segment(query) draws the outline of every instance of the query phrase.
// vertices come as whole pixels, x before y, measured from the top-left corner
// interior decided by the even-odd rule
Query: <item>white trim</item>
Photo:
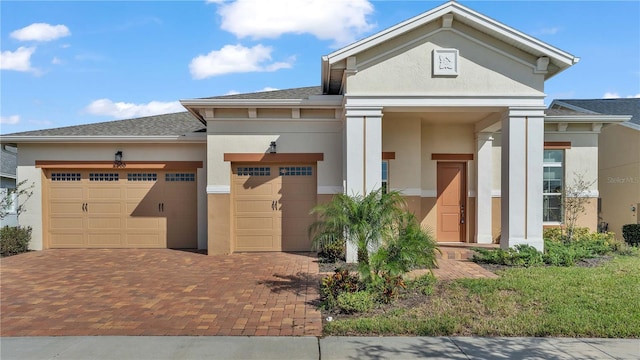
[[[327,195],[342,194],[343,190],[342,186],[318,186],[317,189],[317,194],[322,195]]]
[[[207,185],[206,190],[207,194],[230,194],[230,185]]]
[[[421,189],[417,188],[408,188],[404,189],[396,188],[391,188],[392,191],[397,191],[401,193],[402,195],[407,196],[420,196],[423,194],[422,193]]]
[[[635,130],[640,131],[640,124],[637,124],[629,122],[624,122],[619,125],[621,125]]]
[[[192,143],[206,143],[206,134],[204,132],[199,136],[195,135],[185,136],[103,136],[2,136],[2,143],[111,143],[115,142],[122,143],[173,143],[177,142]]]
[[[428,107],[432,108],[455,107],[465,108],[472,107],[514,107],[518,106],[527,107],[539,107],[542,112],[544,109],[543,103],[545,95],[541,93],[540,95],[518,96],[507,94],[491,96],[463,96],[452,94],[426,97],[413,95],[386,95],[382,94],[360,95],[350,95],[345,97],[345,107],[355,107],[370,108],[375,106],[390,107],[405,107],[410,108]]]
[[[493,189],[491,192],[491,197],[494,198],[494,197],[496,198],[500,198],[501,196],[501,190],[499,189]]]
[[[421,192],[421,197],[433,197],[433,198],[437,197],[437,190],[424,190],[424,188]]]

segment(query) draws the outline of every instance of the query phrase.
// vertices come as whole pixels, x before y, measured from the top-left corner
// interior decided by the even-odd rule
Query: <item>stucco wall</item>
[[[20,225],[32,227],[32,239],[30,245],[31,249],[38,250],[42,249],[43,244],[42,197],[42,180],[43,174],[41,169],[35,167],[35,160],[86,161],[113,161],[115,152],[119,150],[123,152],[123,161],[202,161],[206,167],[206,149],[204,144],[124,144],[20,144],[17,173],[18,181],[27,180],[27,184],[35,183],[33,195],[26,204],[26,212],[20,215]],[[198,183],[199,200],[205,192],[205,184]],[[206,224],[200,221],[198,234],[206,234]],[[198,239],[198,244],[206,243],[205,239]]]
[[[408,195],[421,195],[421,163],[422,159],[421,144],[421,122],[419,118],[414,117],[410,117],[402,113],[390,113],[384,115],[382,124],[383,138],[382,152],[395,152],[395,159],[389,161],[389,185],[391,189],[398,190]]]
[[[455,31],[438,29],[439,24],[428,25],[407,33],[382,45],[357,55],[357,73],[348,78],[347,95],[376,94],[391,95],[395,94],[466,95],[542,95],[544,78],[542,74],[535,74],[533,69],[536,59],[508,45],[487,37],[477,31],[457,23]],[[432,50],[442,48],[453,48],[459,50],[459,75],[454,77],[448,76],[432,76]],[[462,35],[461,30],[470,35]],[[474,40],[480,39],[483,43]]]
[[[318,188],[329,187],[333,188],[342,187],[342,125],[340,121],[334,120],[315,121],[299,120],[274,121],[267,123],[250,120],[237,120],[235,121],[209,121],[208,126],[209,133],[207,137],[208,155],[208,185],[215,187],[228,187],[230,183],[230,163],[224,161],[224,153],[267,153],[271,141],[276,141],[278,153],[324,153],[324,161],[318,162]]]
[[[609,224],[609,231],[615,232],[618,238],[622,239],[621,227],[625,224],[639,223],[640,221],[638,205],[640,201],[640,130],[622,125],[611,125],[603,128],[599,140],[600,144],[599,159],[599,177],[601,204],[601,220]],[[637,211],[631,210],[634,205]]]

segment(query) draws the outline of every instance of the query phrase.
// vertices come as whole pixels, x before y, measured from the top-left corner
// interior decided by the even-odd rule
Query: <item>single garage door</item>
[[[47,197],[49,248],[197,248],[197,200],[195,172],[174,172],[119,170],[65,170],[49,170],[45,172],[47,180]]]
[[[247,165],[232,164],[233,219],[234,225],[235,251],[308,251],[312,248],[306,231],[316,218],[308,213],[315,206],[317,194],[316,177],[316,165],[293,165],[289,164],[277,165],[251,164]]]

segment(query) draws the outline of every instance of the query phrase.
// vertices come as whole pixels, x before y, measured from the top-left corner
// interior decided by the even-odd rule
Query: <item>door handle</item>
[[[164,212],[164,203],[161,203],[161,211]]]
[[[461,214],[460,223],[463,224],[465,223],[465,211],[464,204],[461,204],[460,213]]]
[[[161,212],[161,203],[158,203],[158,212]]]

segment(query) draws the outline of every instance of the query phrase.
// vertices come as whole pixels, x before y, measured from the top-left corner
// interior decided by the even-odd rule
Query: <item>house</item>
[[[7,196],[11,196],[12,198],[11,206],[7,209],[7,214],[4,218],[0,219],[0,227],[9,226],[18,226],[18,218],[16,212],[16,207],[15,196],[8,194],[11,190],[16,188],[16,170],[17,152],[15,147],[8,146],[4,146],[0,146],[0,196],[4,197]]]
[[[499,240],[503,248],[525,243],[542,250],[543,225],[561,225],[560,191],[574,171],[597,174],[598,133],[604,124],[626,121],[626,117],[545,108],[544,82],[578,62],[578,58],[452,1],[322,57],[320,86],[184,100],[180,101],[189,112],[6,135],[1,141],[19,146],[18,177],[37,183],[37,192],[21,222],[34,228],[32,245],[35,249],[79,247],[198,247],[212,254],[226,254],[236,251],[302,251],[311,249],[306,228],[314,219],[308,210],[340,193],[363,194],[381,187],[400,190],[423,225],[431,229],[439,242],[490,243]],[[594,229],[597,225],[597,186],[587,195],[592,205],[583,221]],[[355,260],[355,251],[348,249],[349,260]]]
[[[599,136],[598,169],[598,175],[600,202],[599,216],[603,228],[613,232],[620,238],[622,237],[622,225],[640,223],[638,213],[640,206],[640,98],[618,98],[614,99],[576,99],[554,100],[549,107],[553,109],[567,109],[589,114],[631,115],[630,121],[603,127]]]

